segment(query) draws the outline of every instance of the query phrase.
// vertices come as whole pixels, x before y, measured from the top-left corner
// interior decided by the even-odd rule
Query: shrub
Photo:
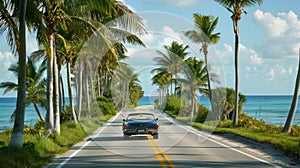
[[[212,117],[208,116],[209,110],[207,107],[201,104],[198,104],[198,112],[197,116],[195,120],[197,122],[203,123],[206,119],[207,119],[211,120],[209,119]]]
[[[112,99],[104,97],[105,96],[101,96],[97,98],[98,104],[98,106],[101,112],[105,115],[115,115],[118,110],[116,108],[112,100]]]
[[[177,116],[177,115],[184,116],[188,115],[190,110],[190,103],[185,99],[176,95],[169,95],[171,96],[167,96],[167,100],[166,105],[164,111],[171,114]]]

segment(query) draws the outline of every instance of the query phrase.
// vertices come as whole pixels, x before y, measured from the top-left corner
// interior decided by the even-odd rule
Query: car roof
[[[154,114],[153,113],[139,112],[134,112],[136,113],[132,113],[128,114],[128,116],[135,115],[153,115],[154,117]]]

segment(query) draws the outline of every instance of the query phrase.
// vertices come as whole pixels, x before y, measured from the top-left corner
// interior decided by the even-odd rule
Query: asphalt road
[[[56,167],[68,167],[72,168],[81,167],[107,167],[111,168],[120,167],[185,167],[243,167],[253,167],[257,168],[270,167],[279,167],[261,156],[249,153],[245,150],[228,145],[223,142],[219,142],[212,138],[203,136],[201,132],[190,127],[176,122],[170,118],[153,110],[146,109],[141,111],[153,112],[159,119],[159,139],[153,139],[152,136],[133,136],[127,139],[123,139],[122,128],[122,120],[130,111],[122,111],[102,127],[97,130],[87,141],[82,142],[66,153],[54,159],[52,164],[48,166],[49,168]]]

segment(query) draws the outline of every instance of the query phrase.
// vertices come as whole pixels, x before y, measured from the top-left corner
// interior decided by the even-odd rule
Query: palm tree
[[[171,78],[172,78],[170,73],[165,70],[160,68],[156,68],[151,71],[151,73],[156,73],[152,78],[152,84],[157,85],[158,85],[159,95],[159,100],[158,104],[160,108],[162,106],[165,101],[164,97],[168,94],[168,89],[167,89],[171,83]]]
[[[201,93],[207,93],[207,80],[208,82],[207,68],[204,63],[204,62],[200,60],[201,61],[198,60],[194,57],[189,57],[185,62],[188,66],[190,68],[184,68],[185,72],[185,78],[181,79],[189,88],[191,98],[192,102],[191,101],[192,107],[192,120],[195,115],[194,114],[198,112],[198,99],[197,90]]]
[[[77,38],[70,40],[68,40],[59,34],[57,35],[59,39],[59,41],[62,43],[59,43],[57,51],[62,58],[65,59],[67,70],[67,80],[68,92],[70,108],[70,112],[74,122],[77,123],[77,116],[75,112],[75,108],[73,98],[72,88],[71,79],[71,66],[73,66],[73,64],[74,60],[78,57],[78,53],[83,44],[81,40]],[[67,36],[66,34],[65,37]]]
[[[118,94],[123,96],[119,98],[121,99],[120,100],[118,104],[120,103],[121,109],[125,109],[130,107],[132,106],[130,102],[130,84],[135,84],[133,83],[139,82],[137,74],[133,71],[135,70],[127,64],[123,63],[120,63],[120,64],[117,69],[116,68],[115,75],[116,77],[114,82],[113,82],[115,86],[113,87],[118,88],[120,89],[116,91],[116,97],[117,95]]]
[[[242,13],[247,13],[244,9],[244,7],[247,7],[252,6],[256,4],[260,5],[262,2],[262,0],[214,0],[223,6],[232,14],[231,16],[231,20],[232,20],[235,37],[235,102],[233,120],[233,126],[235,126],[238,122],[238,116],[239,112],[238,103],[239,87],[238,68],[238,60],[239,40],[239,22],[241,19]]]
[[[43,62],[37,70],[36,66],[33,63],[33,62],[29,57],[26,66],[26,96],[25,105],[26,107],[30,105],[32,103],[40,119],[40,120],[44,120],[44,118],[39,109],[38,105],[39,105],[43,108],[46,108],[46,102],[45,95],[46,97],[45,87],[46,89],[45,79],[43,75],[46,69],[45,62]],[[6,88],[3,94],[5,94],[12,90],[18,90],[18,84],[13,82],[1,82],[0,84],[0,88]],[[11,65],[9,69],[8,70],[12,72],[18,77],[19,64],[14,64],[16,65]]]
[[[160,56],[161,57],[156,57],[152,60],[156,61],[156,65],[160,68],[167,71],[173,75],[172,78],[173,78],[175,83],[174,84],[175,88],[174,89],[174,95],[175,93],[177,88],[177,83],[176,79],[178,78],[178,74],[182,71],[182,65],[184,62],[185,58],[188,53],[186,51],[188,47],[187,44],[185,47],[183,44],[179,44],[175,41],[173,41],[171,45],[172,46],[169,46],[165,45],[164,48],[165,48],[167,52],[166,54],[161,51],[158,50],[157,52]],[[172,83],[171,86],[172,88]]]
[[[208,81],[208,90],[209,92],[208,95],[211,102],[211,84],[210,69],[208,63],[208,48],[210,44],[216,44],[220,38],[220,33],[215,33],[213,32],[215,29],[218,22],[218,18],[215,19],[211,16],[205,16],[197,14],[194,14],[194,20],[196,29],[194,30],[190,30],[183,33],[194,42],[197,43],[201,43],[201,47],[200,52],[203,51],[205,57],[205,61],[207,73]]]
[[[23,145],[24,133],[23,135],[24,129],[25,102],[26,82],[26,35],[25,31],[26,29],[25,22],[26,10],[27,0],[19,2],[19,32],[16,25],[17,25],[12,16],[10,12],[11,12],[10,5],[15,6],[14,2],[6,1],[1,1],[0,4],[0,32],[3,32],[4,30],[8,31],[8,42],[11,47],[13,51],[17,51],[19,58],[18,84],[18,88],[16,108],[16,117],[14,121],[14,125],[13,130],[9,144],[11,146],[22,147]]]
[[[26,50],[25,19],[27,24],[27,28],[31,30],[38,23],[42,24],[41,17],[39,14],[39,8],[36,6],[35,1],[27,0],[20,1],[16,1],[0,0],[0,33],[7,32],[7,41],[10,46],[13,53],[17,53],[19,57],[19,66],[18,85],[21,87],[18,87],[18,91],[16,109],[16,116],[13,131],[9,145],[9,146],[13,146],[22,147],[23,143],[23,139],[24,119],[25,109],[26,71]],[[19,30],[16,22],[19,19]]]
[[[299,56],[298,71],[296,80],[295,85],[294,94],[292,102],[288,116],[286,122],[282,131],[283,132],[291,132],[292,125],[297,109],[298,100],[298,96],[300,84],[300,47],[299,49]]]

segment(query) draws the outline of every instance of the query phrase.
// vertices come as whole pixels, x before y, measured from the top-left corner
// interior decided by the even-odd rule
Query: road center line
[[[156,145],[160,152],[163,156],[165,159],[169,164],[172,168],[175,168],[174,164],[173,164],[169,158],[159,145],[156,140],[153,140],[154,144]]]
[[[149,136],[147,136],[148,138],[148,140],[147,140],[149,144],[157,159],[162,167],[165,168],[167,167],[160,155],[157,151],[155,147],[152,142],[153,139],[149,139]]]

